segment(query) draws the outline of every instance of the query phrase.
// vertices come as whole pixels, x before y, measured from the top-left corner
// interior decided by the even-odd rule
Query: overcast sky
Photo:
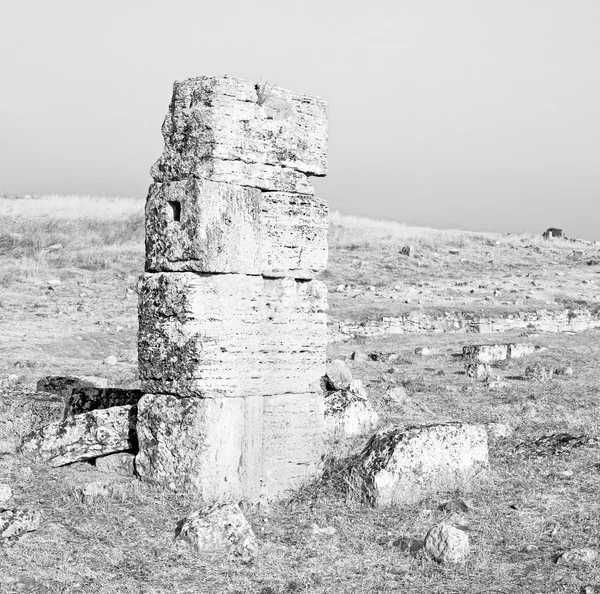
[[[542,231],[549,226],[563,227],[568,235],[600,240],[600,2],[596,0],[393,0],[347,1],[217,0],[0,0],[0,193],[75,193],[144,196],[150,181],[149,168],[162,152],[160,127],[168,106],[173,81],[195,76],[229,74],[326,97],[330,107],[330,169],[328,178],[314,180],[318,192],[335,210],[422,225],[507,232]]]

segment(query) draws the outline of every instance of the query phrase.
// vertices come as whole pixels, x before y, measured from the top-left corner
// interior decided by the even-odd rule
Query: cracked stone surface
[[[169,393],[184,396],[246,396],[314,392],[319,390],[320,380],[325,371],[325,353],[327,341],[326,286],[319,281],[299,282],[289,278],[277,279],[240,275],[204,275],[192,273],[158,273],[144,275],[139,284],[139,369],[142,389],[149,393]]]
[[[188,271],[218,273],[236,273],[274,277],[288,276],[300,279],[310,279],[326,268],[327,254],[328,208],[324,201],[309,195],[280,192],[265,192],[232,184],[191,178],[175,182],[151,185],[146,203],[146,271]]]
[[[135,424],[136,408],[131,406],[120,406],[111,408],[96,410],[69,418],[63,421],[51,423],[29,434],[23,441],[22,452],[26,455],[37,457],[49,462],[55,467],[78,461],[88,460],[107,454],[135,449]]]
[[[162,130],[165,143],[163,154],[151,169],[152,178],[158,182],[174,181],[190,177],[202,178],[271,190],[313,194],[313,190],[306,175],[324,176],[327,172],[327,103],[320,98],[266,85],[261,86],[247,80],[228,76],[218,77],[203,76],[174,83],[172,99]]]

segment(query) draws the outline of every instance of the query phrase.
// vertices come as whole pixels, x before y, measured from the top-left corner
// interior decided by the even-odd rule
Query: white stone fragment
[[[460,564],[464,564],[470,552],[469,539],[467,533],[451,525],[442,523],[430,529],[425,538],[425,551],[436,561],[440,563]]]

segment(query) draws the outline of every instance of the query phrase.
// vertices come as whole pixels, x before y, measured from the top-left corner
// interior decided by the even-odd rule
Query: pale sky
[[[334,210],[421,225],[505,232],[542,231],[549,226],[563,227],[569,236],[600,240],[600,2],[596,0],[394,0],[347,1],[220,0],[0,0],[0,193],[73,193],[145,196],[150,180],[149,168],[163,150],[160,127],[167,110],[173,81],[203,75],[228,74],[322,96],[330,102],[329,177],[313,180],[318,193]]]

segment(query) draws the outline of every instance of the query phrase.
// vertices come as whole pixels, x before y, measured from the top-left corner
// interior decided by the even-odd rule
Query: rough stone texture
[[[194,512],[178,523],[175,533],[176,538],[180,538],[190,543],[199,552],[213,553],[222,552],[233,558],[246,563],[252,562],[256,558],[258,551],[258,542],[250,525],[237,504],[219,503]]]
[[[465,366],[465,370],[467,377],[474,379],[486,379],[490,377],[491,373],[491,369],[489,365],[485,363],[467,363]]]
[[[24,437],[33,431],[45,425],[63,419],[65,404],[62,397],[46,393],[35,393],[14,389],[3,389],[0,395],[0,454],[13,454],[17,452]]]
[[[78,377],[74,376],[47,376],[38,380],[36,388],[38,392],[45,392],[58,395],[63,397],[68,398],[74,390],[86,387],[97,388],[108,388],[108,379],[99,377],[89,376]]]
[[[486,470],[488,463],[488,443],[485,428],[481,426],[456,423],[450,423],[408,428],[394,428],[377,432],[365,446],[352,473],[364,500],[376,506],[413,503],[442,491],[458,489],[464,492],[474,487],[480,474]]]
[[[581,548],[577,549],[572,549],[564,552],[557,558],[556,563],[560,565],[565,565],[563,564],[581,566],[590,565],[596,563],[599,556],[597,550],[590,548]]]
[[[327,363],[325,379],[325,385],[328,390],[341,390],[348,389],[352,381],[352,373],[349,367],[343,360],[336,359]]]
[[[137,432],[139,444],[139,453],[136,458],[136,469],[142,480],[163,484],[174,490],[192,492],[207,500],[226,497],[255,499],[259,497],[272,498],[314,476],[319,467],[322,448],[323,401],[321,394],[289,394],[278,396],[235,398],[178,398],[174,396],[148,394],[139,401]]]
[[[24,439],[22,449],[24,454],[39,457],[44,460],[51,462],[52,466],[60,466],[74,462],[91,459],[111,453],[130,450],[135,447],[135,406],[120,406],[77,415],[64,421],[52,423],[33,432]]]
[[[511,437],[513,434],[513,429],[509,425],[502,423],[491,422],[483,425],[488,435],[488,437],[492,439],[507,438]]]
[[[170,393],[182,396],[246,396],[314,392],[318,390],[324,367],[327,338],[326,315],[326,287],[320,281],[300,282],[293,279],[266,279],[262,277],[237,275],[205,275],[193,273],[158,273],[144,275],[139,284],[139,367],[142,389],[150,393]]]
[[[135,454],[127,452],[121,452],[97,458],[95,464],[97,470],[104,473],[113,473],[122,476],[131,476],[135,475]]]
[[[151,185],[146,204],[146,271],[188,271],[214,273],[235,273],[276,277],[289,276],[301,279],[311,279],[325,268],[327,257],[328,208],[322,200],[308,195],[273,192],[263,193],[256,189],[192,178],[175,182]]]
[[[65,418],[81,414],[95,410],[127,405],[135,405],[144,394],[141,390],[133,389],[80,387],[73,390],[67,401],[65,408]]]
[[[469,539],[467,533],[446,523],[442,523],[430,529],[425,538],[425,551],[435,560],[440,563],[464,564],[470,552]]]
[[[526,367],[524,373],[524,377],[527,379],[542,382],[548,381],[552,379],[554,374],[554,368],[545,366],[538,362],[534,364]]]
[[[367,394],[360,380],[354,380],[347,389],[330,392],[325,396],[325,415],[324,424],[326,432],[335,435],[341,434],[347,436],[358,435],[372,430],[377,424],[379,420],[379,416],[367,399]]]
[[[12,490],[10,486],[6,484],[2,483],[0,483],[0,504],[2,504],[6,502],[12,498]]]
[[[261,87],[247,80],[226,76],[193,78],[175,83],[169,111],[162,128],[165,145],[163,154],[151,170],[152,178],[161,182],[178,180],[189,177],[203,178],[256,187],[260,189],[311,193],[306,175],[324,176],[327,172],[327,103],[319,98],[265,85]]]
[[[463,358],[482,363],[488,363],[507,359],[508,353],[508,345],[504,344],[499,344],[495,345],[481,345],[463,346]]]
[[[9,509],[0,510],[0,544],[8,543],[11,544],[27,532],[34,531],[39,527],[41,517],[41,513],[38,511],[26,509],[13,508]]]

